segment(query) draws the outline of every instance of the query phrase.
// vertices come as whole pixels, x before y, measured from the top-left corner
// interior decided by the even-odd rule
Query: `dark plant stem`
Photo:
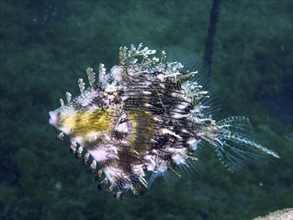
[[[206,37],[205,44],[205,49],[203,59],[203,63],[207,69],[208,75],[209,76],[211,75],[212,65],[212,60],[214,45],[214,40],[216,32],[217,25],[218,19],[219,21],[219,16],[221,0],[213,0],[212,9],[211,7],[210,16],[210,21],[207,38]]]

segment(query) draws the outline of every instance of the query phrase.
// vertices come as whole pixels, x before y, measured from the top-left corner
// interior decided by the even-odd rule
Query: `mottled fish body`
[[[208,98],[208,93],[195,79],[198,72],[184,71],[183,65],[179,62],[166,62],[166,52],[161,52],[160,59],[154,56],[156,51],[143,47],[141,43],[137,48],[132,45],[130,49],[121,46],[119,54],[119,64],[113,67],[108,73],[101,63],[99,69],[98,82],[95,82],[95,74],[91,68],[86,70],[89,81],[89,87],[85,89],[85,84],[82,79],[77,80],[82,94],[71,100],[71,94],[67,92],[67,103],[60,99],[61,107],[49,113],[50,117],[49,123],[62,132],[58,136],[62,138],[64,134],[69,135],[71,142],[71,150],[80,157],[85,149],[84,163],[93,158],[89,168],[95,172],[97,164],[101,168],[96,172],[98,177],[105,175],[102,185],[109,184],[109,191],[115,190],[117,198],[122,198],[125,192],[130,189],[134,194],[140,194],[143,188],[148,188],[155,178],[169,172],[173,172],[179,175],[180,168],[190,168],[192,162],[197,160],[197,149],[200,143],[207,142],[213,146],[218,157],[225,166],[231,171],[242,165],[246,165],[252,158],[257,158],[262,154],[267,154],[278,157],[276,153],[258,144],[251,139],[249,134],[252,129],[248,118],[237,116],[228,118],[217,122],[211,116],[206,114],[208,106],[204,106],[203,101]]]

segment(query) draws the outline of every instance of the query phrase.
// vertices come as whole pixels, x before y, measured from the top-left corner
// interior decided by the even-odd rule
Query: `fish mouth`
[[[56,126],[57,122],[57,116],[55,112],[51,111],[49,113],[50,119],[49,120],[49,124],[52,124],[50,125]]]

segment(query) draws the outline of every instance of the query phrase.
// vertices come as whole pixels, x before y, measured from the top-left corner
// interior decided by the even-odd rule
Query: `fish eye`
[[[117,93],[116,89],[105,89],[104,94],[103,93],[104,97],[112,96],[113,94],[113,96],[117,96]]]

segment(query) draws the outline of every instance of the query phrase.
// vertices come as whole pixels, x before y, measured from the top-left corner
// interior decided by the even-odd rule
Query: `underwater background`
[[[255,128],[256,139],[260,144],[278,153],[282,159],[267,158],[248,168],[235,173],[229,173],[216,158],[212,148],[208,147],[199,151],[203,170],[199,174],[180,177],[170,186],[161,179],[153,184],[150,190],[141,197],[135,198],[130,193],[125,201],[116,201],[110,193],[97,190],[93,175],[88,173],[88,167],[82,165],[81,161],[69,153],[69,144],[56,139],[56,131],[48,123],[48,111],[59,107],[59,97],[65,98],[65,91],[70,91],[74,96],[79,94],[77,83],[78,77],[86,78],[85,69],[90,66],[97,70],[100,63],[104,63],[108,70],[118,62],[118,47],[126,45],[144,43],[144,45],[159,51],[163,50],[172,53],[185,63],[196,64],[200,70],[205,50],[213,1],[170,0],[162,1],[123,0],[107,1],[93,0],[77,1],[71,0],[41,1],[0,0],[0,7],[0,66],[1,73],[0,158],[0,219],[156,219],[160,220],[207,219],[252,219],[276,210],[293,207],[293,54],[293,0],[222,0],[220,8],[213,48],[213,58],[210,77],[210,88],[221,104],[221,110],[213,116],[216,120],[230,116],[237,115],[249,116]]]

